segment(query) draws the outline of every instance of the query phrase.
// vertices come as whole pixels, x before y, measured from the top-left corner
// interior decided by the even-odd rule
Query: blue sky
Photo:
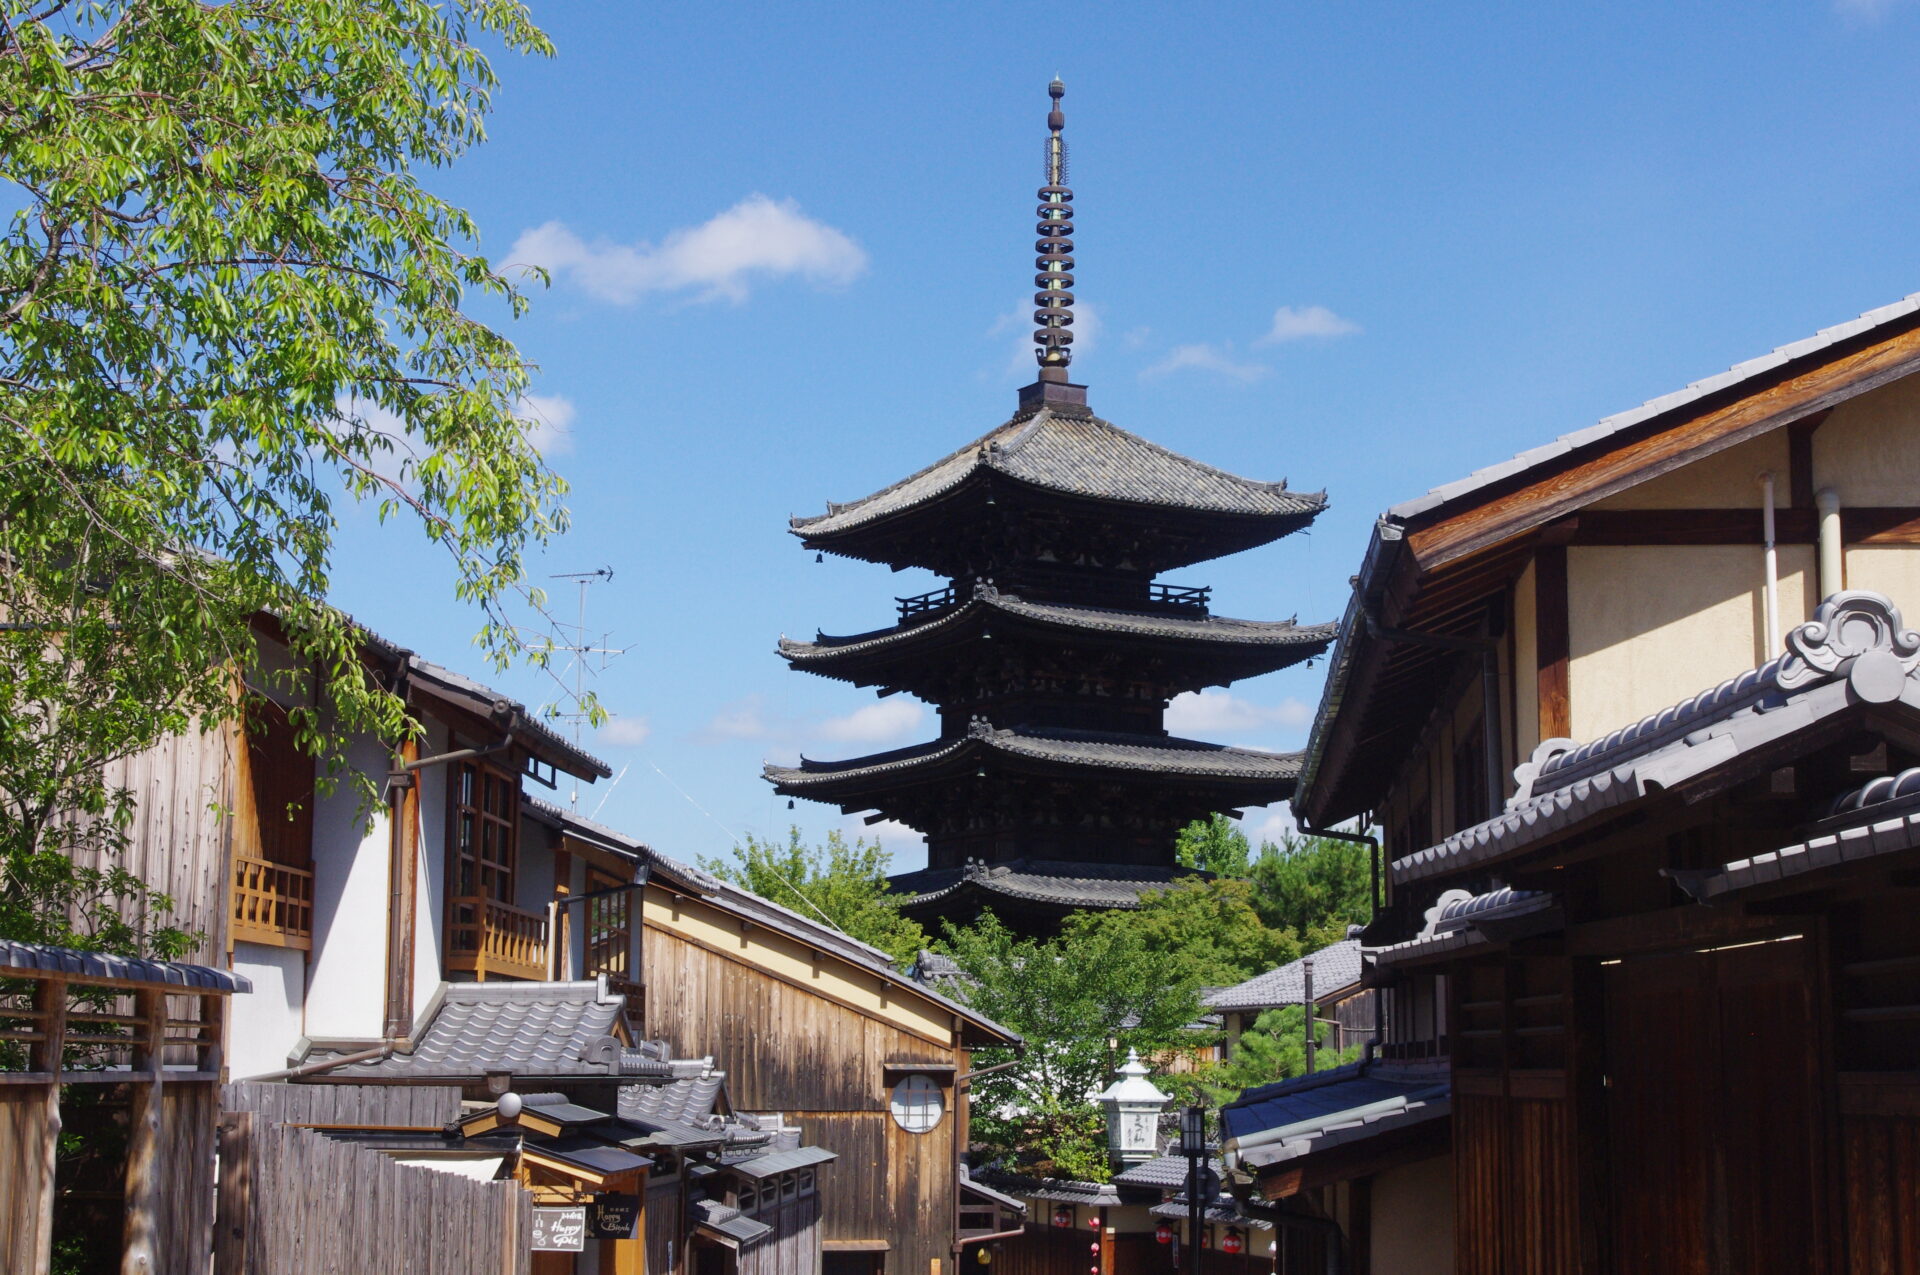
[[[1022,5],[642,6],[576,1],[535,5],[560,51],[552,61],[503,60],[490,142],[430,183],[475,213],[495,261],[540,260],[555,278],[510,333],[535,362],[550,462],[572,482],[573,529],[533,574],[612,567],[616,579],[592,591],[590,624],[630,650],[595,680],[616,722],[588,743],[624,777],[585,791],[582,808],[681,857],[724,852],[733,834],[860,827],[831,808],[777,801],[759,776],[762,760],[853,755],[929,737],[932,713],[788,670],[772,651],[780,634],[849,633],[888,624],[894,596],[933,587],[930,578],[802,553],[785,520],[888,484],[1003,421],[1032,369],[1025,319],[1048,78],[1063,76],[1076,212],[1081,345],[1072,370],[1103,417],[1199,460],[1332,495],[1313,533],[1169,577],[1214,586],[1216,610],[1253,618],[1336,618],[1376,512],[1443,481],[1920,288],[1920,3],[1817,0],[1736,5]],[[446,566],[405,533],[347,515],[335,599],[382,632],[451,666],[486,675]],[[1261,678],[1182,709],[1174,725],[1222,742],[1285,749],[1302,744],[1324,666]],[[526,671],[489,680],[537,703],[552,684]],[[899,869],[923,860],[912,838],[890,838]]]

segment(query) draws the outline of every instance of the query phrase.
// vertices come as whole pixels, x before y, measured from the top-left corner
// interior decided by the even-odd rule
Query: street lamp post
[[[1199,1106],[1188,1106],[1182,1111],[1181,1132],[1182,1149],[1188,1163],[1187,1184],[1188,1211],[1187,1250],[1184,1263],[1186,1275],[1199,1275],[1199,1260],[1205,1204],[1203,1200],[1206,1156],[1205,1109]]]

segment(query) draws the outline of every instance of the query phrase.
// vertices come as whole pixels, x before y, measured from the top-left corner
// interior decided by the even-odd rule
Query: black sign
[[[586,1223],[586,1208],[582,1206],[555,1208],[534,1208],[533,1213],[533,1230],[531,1248],[537,1251],[580,1251],[584,1249],[587,1230]]]
[[[594,1197],[588,1212],[587,1233],[596,1239],[633,1239],[641,1201],[637,1195],[621,1194],[599,1194]]]

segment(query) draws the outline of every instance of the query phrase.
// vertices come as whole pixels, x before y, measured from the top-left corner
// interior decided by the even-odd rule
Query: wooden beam
[[[159,1148],[163,1110],[164,1045],[167,995],[163,989],[144,989],[135,994],[140,1028],[132,1054],[132,1070],[146,1073],[143,1079],[132,1083],[125,1184],[125,1218],[120,1275],[154,1275],[158,1272],[160,1184]]]
[[[1788,428],[1788,506],[1795,509],[1813,509],[1815,493],[1813,457],[1813,436],[1830,413],[1822,412],[1793,423]]]
[[[1760,545],[1763,541],[1763,515],[1759,509],[1723,508],[1663,509],[1586,511],[1581,514],[1570,543],[1591,546],[1651,546]],[[1843,539],[1850,544],[1920,544],[1920,507],[1862,507],[1842,510]],[[1776,535],[1779,543],[1812,543],[1817,533],[1817,515],[1812,509],[1786,508],[1776,511]]]
[[[1567,548],[1563,545],[1541,545],[1535,554],[1535,586],[1536,666],[1539,740],[1567,737],[1571,729],[1569,664],[1570,636],[1567,566]]]
[[[32,1199],[18,1202],[34,1217],[32,1231],[33,1275],[49,1275],[53,1234],[53,1217],[56,1194],[57,1152],[62,1123],[57,1078],[63,1057],[67,1006],[67,984],[63,978],[47,978],[37,984],[34,999],[41,1039],[30,1046],[30,1067],[34,1072],[47,1074],[38,1147],[29,1152],[39,1166]]]
[[[1549,473],[1410,534],[1407,541],[1422,571],[1428,571],[1631,487],[1762,434],[1803,419],[1920,369],[1920,328],[1909,329],[1664,428],[1619,441],[1585,462],[1555,464]]]

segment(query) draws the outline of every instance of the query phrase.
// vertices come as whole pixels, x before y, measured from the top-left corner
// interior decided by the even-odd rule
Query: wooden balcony
[[[313,914],[313,871],[253,857],[234,856],[232,939],[305,950],[311,950]]]
[[[457,897],[451,900],[446,969],[473,972],[479,980],[496,977],[544,981],[548,976],[548,922],[545,912],[535,912],[480,897]]]

